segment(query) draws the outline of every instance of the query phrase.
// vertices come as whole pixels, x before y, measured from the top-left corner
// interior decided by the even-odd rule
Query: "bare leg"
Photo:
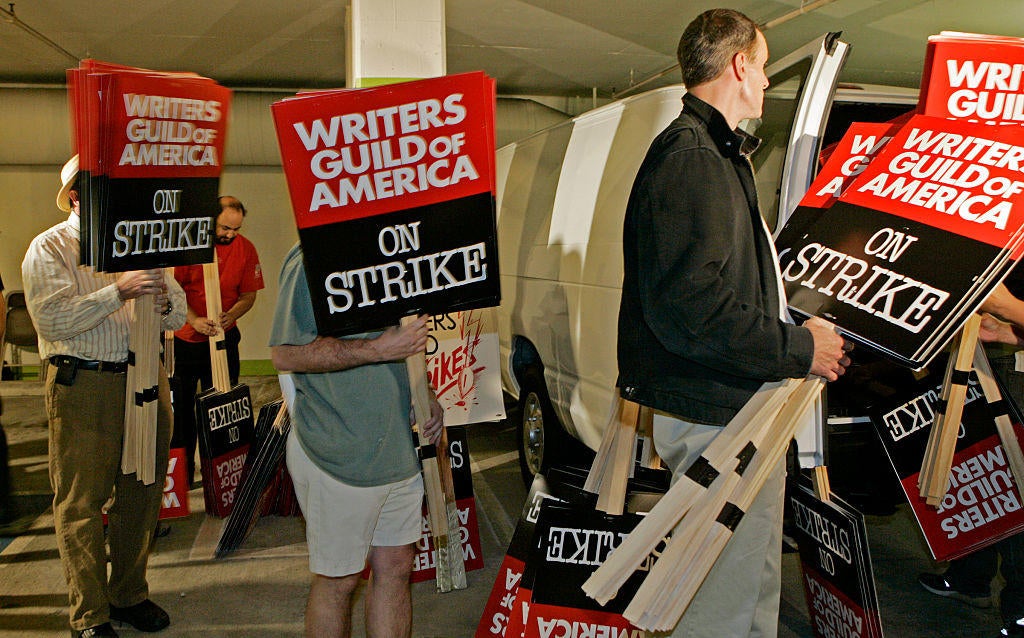
[[[305,638],[350,638],[351,632],[352,597],[360,578],[360,573],[339,577],[330,577],[314,574],[307,602],[305,617]]]
[[[368,557],[371,568],[371,575],[366,594],[366,614],[367,636],[371,638],[408,638],[411,634],[412,610],[409,579],[411,574],[415,552],[414,544],[399,546],[372,546]]]

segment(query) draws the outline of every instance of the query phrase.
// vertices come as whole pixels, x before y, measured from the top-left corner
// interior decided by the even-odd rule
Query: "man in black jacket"
[[[763,69],[769,53],[764,36],[753,22],[736,11],[717,9],[703,13],[686,28],[677,50],[686,87],[682,114],[654,140],[633,184],[624,225],[624,279],[618,331],[619,386],[624,397],[655,409],[655,448],[678,478],[764,382],[816,374],[833,381],[845,371],[847,343],[825,322],[813,319],[800,328],[788,322],[775,252],[768,229],[760,215],[749,156],[759,141],[736,128],[743,119],[759,117],[768,80]],[[778,615],[783,472],[781,464],[748,511],[673,635],[720,637],[775,636]]]

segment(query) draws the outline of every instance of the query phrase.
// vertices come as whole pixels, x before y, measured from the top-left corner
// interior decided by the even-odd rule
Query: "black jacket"
[[[759,213],[752,170],[746,155],[757,146],[757,139],[729,128],[723,116],[708,104],[687,93],[682,113],[654,140],[635,179],[627,207],[624,230],[624,278],[618,328],[619,389],[625,398],[700,423],[725,425],[763,382],[807,375],[813,358],[813,341],[809,330],[782,322],[773,253]]]

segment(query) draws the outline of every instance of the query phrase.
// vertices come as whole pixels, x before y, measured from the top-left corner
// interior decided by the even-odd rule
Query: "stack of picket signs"
[[[1014,64],[1024,63],[1024,39],[946,33],[930,38],[919,114],[895,124],[853,124],[777,239],[790,304],[799,314],[824,316],[835,322],[848,337],[869,347],[893,361],[919,370],[953,339],[954,356],[949,359],[939,414],[924,453],[919,482],[920,493],[933,508],[946,496],[953,453],[970,370],[974,364],[978,324],[969,320],[990,293],[1013,268],[1024,244],[1024,126],[1024,104],[1020,99],[1020,78],[1013,75]],[[1017,469],[1024,469],[1013,433],[1005,425],[1001,430]]]
[[[392,325],[413,314],[441,315],[455,311],[496,306],[500,300],[496,234],[494,140],[495,80],[475,72],[368,88],[309,92],[273,104],[272,110],[299,238],[318,334],[342,337]],[[420,446],[439,590],[448,591],[466,587],[457,504],[445,440],[435,447],[420,436]],[[418,355],[407,360],[417,428],[429,417],[425,355]]]
[[[240,547],[252,530],[263,511],[265,502],[278,496],[268,488],[280,472],[288,434],[291,427],[289,411],[283,399],[267,403],[261,407],[255,426],[254,450],[245,456],[232,508],[227,517],[215,553],[216,558],[222,558]]]
[[[867,530],[863,514],[825,488],[814,489],[808,480],[803,479],[787,494],[793,517],[794,538],[799,548],[805,594],[815,636],[860,636],[866,638],[881,638],[883,634],[868,545]]]
[[[107,272],[158,268],[211,261],[213,226],[231,92],[210,79],[190,73],[165,73],[84,59],[78,68],[67,71],[69,108],[72,115],[73,141],[78,157],[82,264]],[[122,470],[127,473],[137,472],[145,483],[155,480],[154,463],[160,324],[150,295],[133,301],[126,411],[126,426]]]
[[[650,557],[632,573],[617,596],[603,605],[585,596],[580,588],[596,567],[602,564],[621,541],[631,535],[643,519],[642,513],[651,511],[666,490],[668,472],[633,462],[634,440],[648,416],[634,403],[618,400],[601,449],[608,458],[595,461],[588,474],[571,468],[554,468],[545,475],[536,476],[475,634],[477,638],[496,635],[532,638],[554,635],[640,635],[641,630],[622,614],[655,559]],[[615,458],[620,450],[625,461],[617,462]]]
[[[907,371],[902,377],[878,381],[886,398],[875,403],[870,410],[871,418],[933,557],[939,561],[955,559],[1024,530],[1024,512],[1019,485],[1012,470],[1011,454],[1021,452],[1013,439],[1004,439],[999,429],[1008,429],[1012,438],[1021,433],[1021,414],[1015,402],[989,398],[993,392],[1002,393],[993,378],[983,350],[977,348],[975,369],[969,373],[965,399],[949,475],[950,488],[936,508],[929,504],[918,488],[921,460],[931,431],[940,414],[943,375],[936,369],[918,380]],[[945,355],[940,354],[936,359],[939,364]]]

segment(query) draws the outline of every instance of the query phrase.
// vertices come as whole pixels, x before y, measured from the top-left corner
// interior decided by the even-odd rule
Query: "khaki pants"
[[[57,366],[48,366],[46,377],[46,405],[49,422],[49,463],[57,544],[69,589],[70,623],[73,630],[80,630],[107,622],[110,604],[121,607],[134,605],[148,598],[146,571],[150,546],[155,529],[165,482],[171,426],[169,389],[163,369],[160,374],[156,466],[156,481],[146,486],[133,475],[124,475],[120,470],[127,374],[79,370],[72,387],[54,383]],[[108,513],[108,539],[110,551],[110,574],[108,578],[101,508],[113,492],[115,499]]]
[[[671,634],[672,638],[775,638],[777,631],[781,585],[781,548],[783,501],[785,482],[784,462],[780,461],[745,514],[679,623]],[[654,447],[672,473],[674,483],[721,431],[721,427],[690,423],[662,413],[654,413]]]

